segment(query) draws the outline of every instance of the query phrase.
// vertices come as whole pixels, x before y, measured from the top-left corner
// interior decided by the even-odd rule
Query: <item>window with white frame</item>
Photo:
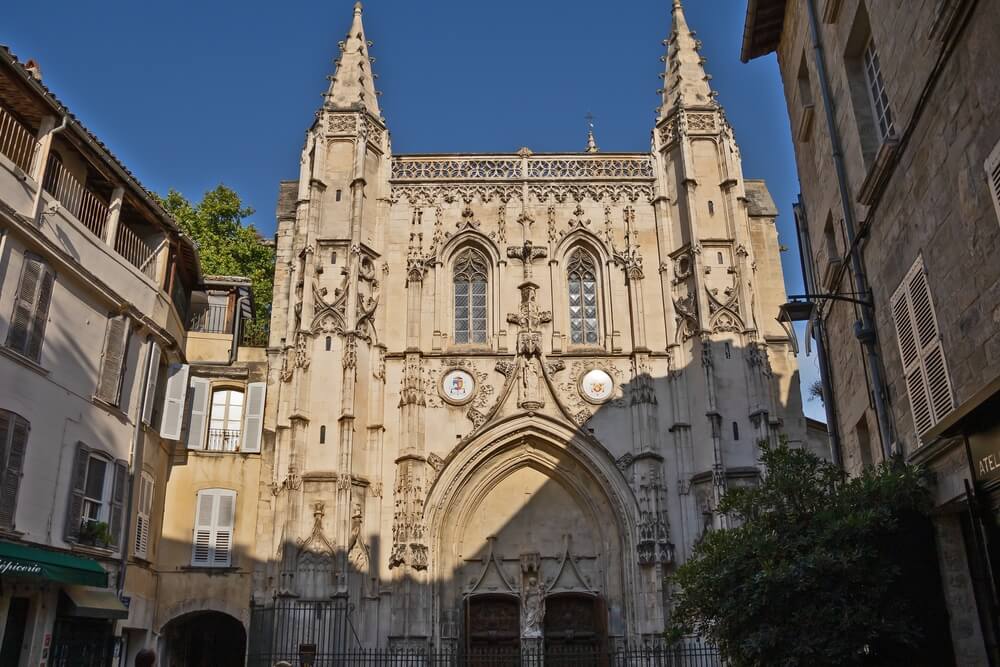
[[[192,565],[202,567],[226,567],[231,566],[236,494],[234,490],[220,489],[203,489],[197,493],[196,513],[192,544]]]
[[[134,554],[137,558],[147,559],[148,555],[151,516],[152,512],[154,482],[152,476],[144,470],[140,476],[136,509],[136,524]]]
[[[111,461],[97,454],[91,454],[88,459],[85,486],[83,512],[83,520],[89,522],[106,522],[108,518],[112,478],[110,471]]]
[[[879,135],[879,140],[883,141],[894,133],[894,127],[887,94],[881,71],[879,57],[873,39],[869,38],[868,42],[863,52],[863,67],[874,119]]]
[[[65,530],[66,540],[108,547],[117,547],[122,533],[124,514],[124,504],[128,480],[127,465],[124,460],[114,460],[101,451],[92,449],[81,442],[77,446],[71,477],[71,484]]]
[[[479,344],[487,342],[487,262],[482,253],[470,248],[460,253],[455,261],[453,271],[454,309],[454,342],[461,344]]]
[[[244,410],[244,394],[241,390],[233,389],[219,389],[213,391],[206,449],[210,451],[236,451],[240,441]]]
[[[577,249],[571,254],[567,267],[567,278],[570,333],[571,343],[578,344],[595,345],[599,344],[598,300],[596,269],[592,255],[584,250]]]
[[[891,310],[897,333],[897,339],[916,432],[921,435],[929,430],[954,408],[954,404],[948,371],[942,348],[936,316],[922,259],[918,257],[891,299]]]

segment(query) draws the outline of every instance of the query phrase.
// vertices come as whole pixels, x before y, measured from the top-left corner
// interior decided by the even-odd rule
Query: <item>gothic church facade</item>
[[[377,99],[359,3],[323,104],[306,134],[299,180],[281,184],[266,426],[275,443],[265,454],[254,579],[254,604],[263,608],[344,599],[351,640],[367,647],[630,642],[661,636],[669,617],[670,595],[664,576],[686,559],[703,532],[726,525],[715,506],[728,487],[755,483],[759,441],[805,441],[795,356],[775,314],[785,298],[773,203],[763,182],[744,179],[738,145],[710,83],[679,1],[675,0],[660,107],[648,153],[599,153],[536,154],[394,155]]]

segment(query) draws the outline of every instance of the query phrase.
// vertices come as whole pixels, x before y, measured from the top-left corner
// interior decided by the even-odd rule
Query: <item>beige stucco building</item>
[[[298,180],[281,184],[265,432],[275,432],[274,447],[263,451],[250,655],[261,664],[296,657],[303,644],[325,652],[351,647],[547,646],[633,642],[661,637],[671,604],[664,576],[687,558],[700,535],[727,522],[714,509],[725,489],[757,480],[759,440],[806,444],[795,357],[775,314],[785,298],[773,202],[763,182],[744,179],[738,145],[711,88],[692,33],[675,1],[659,116],[646,153],[599,153],[592,135],[585,153],[394,155],[378,103],[359,4],[324,101],[307,133]],[[301,620],[318,609],[330,609],[323,622]]]
[[[827,351],[829,390],[825,396],[831,429],[845,469],[854,473],[895,453],[934,472],[936,542],[955,665],[995,665],[1000,660],[996,592],[997,534],[1000,426],[1000,166],[1000,82],[995,65],[1000,54],[1000,3],[959,0],[896,3],[871,0],[750,0],[742,55],[745,60],[776,52],[795,140],[802,200],[797,217],[809,293],[861,299],[869,305],[818,298],[813,330]]]
[[[244,665],[260,474],[266,360],[263,349],[240,345],[240,322],[252,313],[252,296],[245,278],[203,277],[194,244],[124,166],[42,85],[36,65],[23,65],[0,47],[0,656],[2,666],[102,666],[128,663],[144,645],[159,648],[162,665],[198,664],[191,655],[207,656],[212,665]]]

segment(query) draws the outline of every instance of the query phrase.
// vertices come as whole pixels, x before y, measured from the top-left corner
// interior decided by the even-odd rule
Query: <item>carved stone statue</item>
[[[543,587],[536,577],[532,576],[527,579],[522,597],[521,616],[521,639],[539,639],[543,637],[544,602],[544,594]]]
[[[545,404],[542,399],[539,385],[540,381],[539,372],[534,363],[530,358],[526,358],[522,367],[519,388],[520,392],[519,399],[519,406],[526,409],[536,409],[541,407]]]

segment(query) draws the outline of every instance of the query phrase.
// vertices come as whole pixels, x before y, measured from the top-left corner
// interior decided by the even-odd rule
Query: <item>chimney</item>
[[[35,59],[30,59],[25,63],[25,68],[31,75],[35,79],[40,82],[42,79],[42,74],[40,66]]]

